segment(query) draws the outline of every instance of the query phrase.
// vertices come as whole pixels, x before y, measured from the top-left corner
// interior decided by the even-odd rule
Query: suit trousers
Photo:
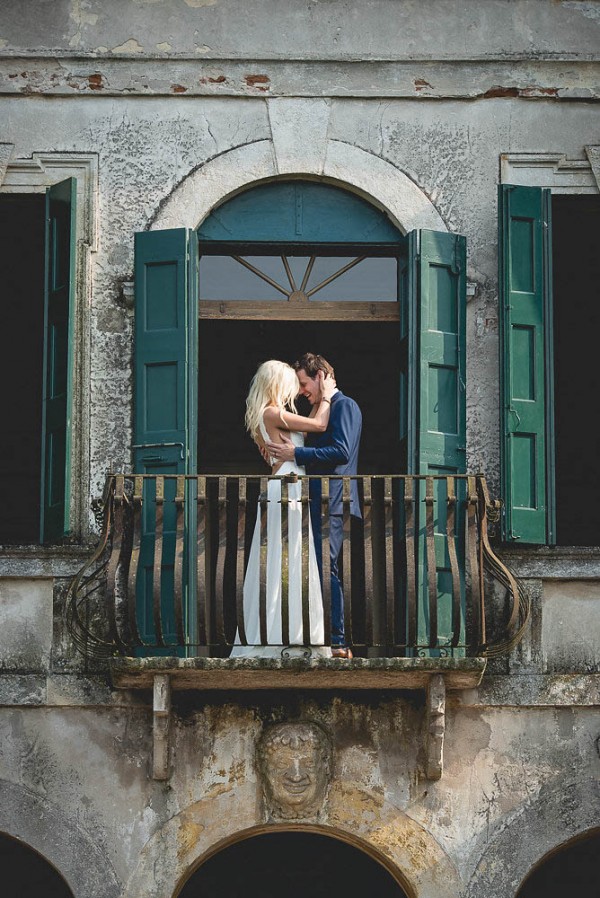
[[[339,574],[339,562],[343,540],[343,516],[339,514],[330,514],[329,521],[330,565],[331,587],[331,646],[345,646],[344,597]],[[323,583],[322,548],[321,502],[310,502],[311,520],[320,579]]]

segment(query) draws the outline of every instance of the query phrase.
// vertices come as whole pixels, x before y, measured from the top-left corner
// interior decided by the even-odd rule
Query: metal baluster
[[[153,572],[153,616],[157,647],[165,647],[162,624],[161,593],[161,580],[163,545],[164,496],[164,476],[157,476],[155,480],[156,485],[155,508],[155,530]]]
[[[109,598],[108,609],[108,616],[110,637],[113,643],[123,650],[125,645],[120,635],[117,620],[116,597],[116,573],[122,558],[124,546],[124,528],[125,508],[124,477],[121,473],[115,476],[115,490],[113,500],[113,532],[111,552],[107,568],[107,594]]]
[[[210,597],[211,593],[210,562],[207,518],[208,514],[207,499],[207,478],[199,476],[197,480],[197,611],[199,644],[208,646],[210,642]]]
[[[456,517],[457,501],[454,477],[446,477],[447,507],[446,524],[447,544],[452,580],[452,636],[451,645],[455,647],[460,643],[461,623],[461,592],[460,575],[456,545]]]
[[[480,610],[479,614],[480,632],[480,645],[485,645],[487,637],[486,631],[485,608],[485,591],[484,568],[485,553],[484,540],[482,536],[484,527],[487,535],[487,517],[485,504],[481,499],[476,477],[475,489],[478,495],[477,510],[478,536],[479,584],[479,594]]]
[[[290,581],[289,572],[289,484],[297,481],[297,475],[290,475],[290,477],[280,478],[280,500],[278,510],[281,523],[281,628],[283,645],[288,645],[290,641],[289,626]]]
[[[130,632],[134,645],[143,645],[137,621],[137,582],[141,545],[142,523],[143,494],[144,478],[137,474],[134,478],[133,509],[133,529],[131,559],[128,574],[128,619]]]
[[[467,554],[469,566],[471,595],[472,599],[472,622],[478,643],[481,642],[481,622],[480,618],[481,604],[480,587],[481,583],[479,574],[477,536],[477,494],[475,477],[469,476],[467,480]]]
[[[246,490],[246,478],[240,477],[238,481],[238,520],[236,566],[236,575],[235,579],[237,623],[238,635],[241,645],[247,645],[247,640],[245,630],[243,603],[244,583],[244,564],[245,542],[246,514],[247,505]]]
[[[322,564],[322,586],[325,645],[331,645],[331,574],[330,551],[330,486],[328,477],[323,477],[321,484],[321,542]]]
[[[429,636],[429,648],[437,647],[438,637],[437,604],[437,571],[435,545],[434,510],[434,482],[432,477],[427,477],[425,502],[426,510],[426,550],[428,581]]]
[[[396,601],[394,583],[393,519],[392,484],[391,478],[387,477],[384,480],[384,512],[385,586],[387,645],[394,646],[396,642],[395,619],[395,605]]]
[[[178,645],[186,646],[186,635],[184,629],[183,593],[185,529],[184,524],[185,500],[185,475],[178,475],[176,481],[175,509],[176,513],[176,537],[174,567],[174,595],[173,593],[175,627]]]
[[[411,649],[416,646],[417,637],[416,580],[417,576],[415,544],[415,499],[414,495],[415,481],[412,476],[406,476],[405,481],[404,499],[405,515],[405,527],[407,600],[407,644]]]
[[[301,524],[301,588],[303,632],[303,644],[308,647],[311,643],[311,628],[309,594],[310,535],[309,495],[307,478],[302,478],[300,482]]]
[[[260,634],[261,645],[268,645],[266,602],[267,561],[268,513],[268,479],[263,477],[260,481],[260,495],[259,499],[260,513],[260,542],[259,565],[259,612]]]
[[[218,548],[216,572],[216,613],[217,643],[222,646],[226,645],[224,610],[225,596],[225,565],[227,545],[227,477],[219,477],[218,482]]]
[[[342,549],[343,571],[344,613],[345,636],[347,645],[351,645],[353,640],[352,627],[351,577],[351,521],[350,514],[351,480],[347,477],[343,477],[343,536]]]
[[[363,500],[364,510],[363,517],[365,581],[365,642],[367,646],[373,646],[373,620],[374,592],[374,570],[375,566],[373,553],[374,547],[372,536],[373,516],[372,481],[370,477],[364,477],[363,482]]]

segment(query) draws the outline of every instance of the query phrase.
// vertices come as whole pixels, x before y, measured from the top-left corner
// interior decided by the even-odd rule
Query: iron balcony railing
[[[343,539],[341,565],[347,640],[357,652],[369,656],[488,656],[504,653],[521,638],[529,613],[528,599],[521,585],[495,553],[488,537],[488,526],[499,518],[499,502],[491,502],[483,475],[427,476],[357,476],[363,519],[359,522],[350,515],[350,478],[301,478],[303,642],[308,644],[308,544],[310,480],[321,480],[323,595],[326,645],[329,641],[331,589],[329,571],[329,499],[333,480],[343,481]],[[208,476],[109,474],[102,503],[102,533],[96,551],[70,584],[67,606],[67,625],[77,646],[91,659],[114,655],[201,655],[227,657],[237,634],[243,644],[245,635],[243,584],[258,508],[260,531],[261,642],[266,643],[265,606],[268,477],[241,475]],[[283,640],[287,634],[288,488],[298,477],[280,478],[283,600],[281,606]],[[507,600],[486,602],[494,579],[504,588]]]

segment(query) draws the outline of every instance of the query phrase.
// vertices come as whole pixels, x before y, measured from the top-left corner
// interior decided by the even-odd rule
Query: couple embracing
[[[291,474],[338,475],[356,475],[362,418],[358,405],[337,388],[334,370],[323,356],[307,353],[292,366],[272,359],[261,365],[252,381],[247,399],[246,427],[272,467],[273,478],[268,483],[266,598],[267,645],[261,645],[259,598],[260,512],[257,517],[244,584],[243,599],[246,645],[241,646],[237,635],[231,657],[280,657],[282,649],[282,584],[281,481],[276,478]],[[310,640],[314,656],[352,658],[352,653],[346,643],[344,627],[344,602],[338,567],[343,535],[342,479],[331,479],[330,484],[331,648],[324,645],[321,546],[321,498],[319,481],[311,481],[308,560]],[[303,644],[302,597],[302,542],[301,483],[290,483],[288,509],[289,645]],[[312,407],[309,417],[296,414],[295,398],[300,394],[307,398]],[[361,517],[356,480],[351,480],[351,515]]]

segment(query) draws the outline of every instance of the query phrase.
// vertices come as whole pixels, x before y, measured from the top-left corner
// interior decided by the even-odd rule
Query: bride
[[[241,645],[238,632],[230,657],[280,657],[285,645],[303,645],[302,590],[302,531],[301,482],[288,484],[288,543],[289,547],[288,584],[289,643],[283,643],[282,628],[282,539],[281,514],[282,482],[275,478],[291,474],[305,475],[305,469],[294,462],[277,463],[271,458],[273,479],[269,480],[267,494],[266,622],[267,644],[261,646],[259,580],[261,514],[259,505],[243,588],[243,605],[246,645]],[[303,446],[305,432],[325,432],[329,419],[331,397],[335,389],[333,377],[325,377],[320,371],[322,398],[309,417],[296,414],[295,399],[300,389],[294,368],[283,362],[272,359],[260,365],[251,383],[246,403],[246,428],[260,448],[264,449],[266,442],[283,442],[282,434],[299,446]],[[331,657],[331,649],[324,646],[324,628],[322,595],[311,525],[309,521],[309,593],[308,600],[310,625],[309,644],[318,647],[312,656]]]

